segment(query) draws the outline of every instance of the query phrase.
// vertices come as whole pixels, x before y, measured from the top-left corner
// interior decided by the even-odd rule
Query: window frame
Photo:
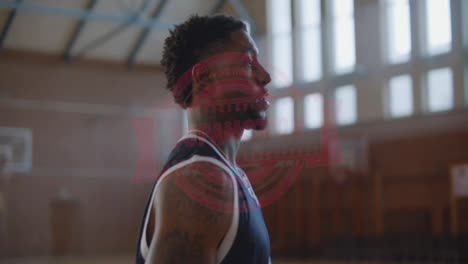
[[[296,131],[297,126],[296,117],[296,110],[295,104],[296,106],[296,101],[294,97],[290,96],[283,96],[285,97],[276,98],[273,103],[273,113],[272,118],[274,122],[272,127],[271,129],[271,133],[276,136],[286,136],[294,134]],[[291,99],[292,107],[292,130],[289,132],[282,133],[277,130],[277,125],[276,120],[277,122],[278,108],[278,101],[284,99]]]
[[[314,93],[310,93],[304,96],[303,100],[304,108],[303,113],[304,111],[304,129],[311,130],[315,130],[320,129],[323,127],[324,123],[324,112],[325,102],[326,104],[325,99],[323,94],[319,92],[312,92]],[[321,112],[321,123],[319,126],[315,127],[309,127],[307,124],[306,118],[307,116],[306,110],[307,106],[307,97],[310,96],[314,96],[312,95],[316,95],[320,96]]]
[[[348,69],[346,69],[339,71],[336,70],[335,59],[336,54],[335,47],[334,28],[335,22],[335,18],[333,12],[333,1],[341,1],[337,0],[330,1],[330,0],[322,1],[325,10],[324,15],[326,22],[326,34],[325,38],[327,42],[327,47],[329,47],[327,57],[327,71],[330,75],[339,76],[354,74],[358,66],[357,38],[356,13],[356,4],[357,0],[351,0],[353,4],[353,9],[352,16],[353,20],[352,27],[354,30],[354,65]]]
[[[391,77],[386,80],[385,89],[384,87],[385,90],[383,94],[383,104],[385,113],[385,119],[400,119],[409,118],[413,116],[415,112],[414,97],[414,82],[412,78],[411,74],[402,74],[400,75],[396,75]],[[391,91],[391,87],[390,83],[393,78],[404,77],[404,76],[408,76],[410,83],[410,91],[412,104],[411,105],[411,112],[408,114],[398,116],[392,115],[391,106],[392,103],[391,100],[392,99],[390,95]]]
[[[340,86],[334,87],[333,92],[332,99],[333,97],[333,116],[334,124],[339,127],[345,127],[352,126],[358,124],[359,120],[359,114],[358,107],[359,103],[358,95],[358,91],[357,87],[353,84],[346,84]],[[345,88],[352,88],[354,93],[354,107],[355,105],[354,114],[354,120],[350,122],[343,123],[339,123],[338,117],[338,113],[339,114],[337,110],[338,106],[336,100],[337,102],[337,91]]]
[[[426,73],[424,77],[424,85],[422,93],[423,103],[423,109],[424,113],[429,114],[435,114],[440,113],[449,112],[454,110],[456,105],[455,102],[455,91],[454,72],[453,68],[452,68],[448,66],[446,67],[440,67],[432,68],[426,71]],[[450,106],[448,109],[436,110],[431,110],[430,107],[430,97],[429,99],[430,94],[429,90],[430,88],[429,79],[430,73],[433,71],[444,70],[446,69],[449,71],[451,79],[451,99]]]
[[[426,11],[427,11],[427,0],[421,1],[415,1],[418,2],[413,4],[419,9],[420,17],[419,25],[420,49],[420,55],[423,57],[434,57],[441,56],[452,53],[454,49],[454,36],[453,13],[454,13],[453,9],[452,0],[447,0],[449,3],[449,8],[451,42],[447,51],[439,51],[432,53],[430,52],[429,47],[428,38],[429,38],[428,34],[427,15]],[[437,0],[435,1],[441,1]]]
[[[284,0],[289,2],[291,14],[290,19],[291,27],[289,32],[284,32],[280,33],[274,32],[273,27],[273,19],[271,15],[273,11],[272,2],[273,0],[267,0],[266,3],[267,36],[268,44],[269,63],[272,68],[273,79],[271,84],[272,88],[271,90],[284,90],[290,88],[295,83],[296,79],[295,74],[296,70],[295,61],[295,46],[294,31],[295,25],[293,16],[294,12],[294,7],[291,0]],[[291,69],[287,69],[291,71],[290,82],[288,82],[284,85],[281,85],[282,79],[276,80],[280,83],[275,83],[275,75],[283,75],[280,70],[276,68],[274,59],[276,55],[275,56],[274,50],[275,40],[278,36],[284,34],[284,36],[289,35],[289,39],[291,46],[290,54],[291,56]]]
[[[330,15],[330,4],[328,0],[321,0],[320,21],[321,64],[322,74],[320,79],[312,81],[303,81],[301,74],[296,70],[301,68],[300,39],[300,30],[298,26],[298,18],[293,19],[293,69],[294,73],[293,86],[286,89],[273,89],[269,91],[273,97],[278,98],[294,93],[303,96],[313,93],[322,93],[325,107],[331,101],[335,88],[346,85],[353,85],[356,89],[357,102],[376,95],[380,96],[381,104],[377,104],[362,106],[357,104],[357,125],[370,117],[374,120],[387,120],[389,116],[385,104],[388,99],[387,88],[387,82],[392,78],[401,75],[408,75],[412,81],[413,111],[408,117],[433,114],[433,112],[426,112],[425,105],[424,91],[426,88],[425,77],[430,69],[449,67],[452,68],[454,93],[454,109],[468,105],[468,89],[462,89],[458,86],[468,83],[463,77],[464,73],[468,73],[468,61],[459,59],[467,54],[464,47],[468,46],[468,31],[462,27],[462,21],[466,21],[468,16],[464,15],[462,10],[468,10],[468,4],[457,0],[450,0],[452,43],[450,51],[446,53],[432,55],[425,52],[426,31],[425,16],[425,1],[409,1],[410,39],[411,50],[407,60],[395,63],[389,63],[387,47],[387,34],[386,15],[388,11],[376,2],[380,15],[373,15],[371,19],[379,29],[375,42],[364,44],[357,40],[365,34],[376,34],[366,32],[361,20],[360,14],[363,2],[354,0],[354,18],[356,61],[354,71],[342,74],[335,74],[333,64],[333,30]],[[305,112],[304,100],[295,100],[294,104],[296,120],[295,125],[295,130],[302,129],[309,130],[305,123]],[[381,55],[378,59],[361,56],[369,48]],[[292,12],[297,12],[297,0],[291,0],[292,6]],[[372,115],[360,115],[370,110],[377,113]],[[377,89],[369,89],[368,85],[373,85]],[[384,0],[378,0],[385,4]],[[371,80],[372,84],[366,80]]]
[[[413,30],[412,23],[412,7],[411,0],[406,0],[408,1],[409,29],[409,40],[410,48],[409,53],[406,58],[402,59],[398,59],[393,61],[390,57],[390,47],[389,43],[390,39],[390,34],[389,29],[390,25],[388,7],[388,2],[393,0],[379,0],[379,11],[381,15],[382,33],[379,37],[380,37],[381,41],[380,40],[382,51],[381,58],[384,63],[388,65],[399,65],[408,63],[412,59],[412,55],[414,48]]]

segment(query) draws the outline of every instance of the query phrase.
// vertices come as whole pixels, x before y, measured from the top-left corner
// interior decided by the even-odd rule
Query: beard
[[[268,118],[266,112],[266,110],[258,110],[249,108],[244,114],[245,114],[245,119],[244,123],[250,124],[250,127],[245,127],[246,129],[250,129],[254,130],[259,131],[266,129]]]
[[[202,106],[203,112],[207,115],[208,119],[216,123],[229,123],[234,124],[239,121],[242,129],[264,130],[267,125],[267,111],[269,104],[265,97],[257,97],[247,96],[243,93],[236,91],[232,93],[225,93],[217,98],[211,100],[208,98]]]

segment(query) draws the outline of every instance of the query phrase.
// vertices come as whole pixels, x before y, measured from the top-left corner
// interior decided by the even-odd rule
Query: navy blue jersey
[[[257,198],[254,193],[246,176],[239,168],[235,167],[228,161],[224,157],[216,146],[208,137],[201,133],[194,131],[181,139],[171,153],[166,164],[156,181],[146,207],[138,241],[136,263],[139,264],[144,264],[147,256],[151,239],[148,233],[147,228],[151,209],[153,205],[154,195],[162,178],[168,175],[172,172],[185,166],[191,164],[198,162],[209,162],[219,167],[229,174],[237,187],[234,191],[235,196],[232,217],[232,223],[228,231],[218,249],[217,259],[217,263],[224,264],[267,264],[271,263],[270,254],[270,245],[269,236]]]

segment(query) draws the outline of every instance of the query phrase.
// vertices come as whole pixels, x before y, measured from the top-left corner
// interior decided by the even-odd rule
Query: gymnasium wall
[[[77,61],[70,65],[65,65],[60,57],[44,56],[38,54],[7,52],[0,55],[0,127],[31,127],[33,135],[33,169],[31,173],[0,176],[0,190],[5,193],[7,237],[1,237],[1,254],[9,256],[64,254],[93,254],[114,253],[123,254],[133,251],[139,225],[151,183],[133,183],[133,177],[135,164],[139,154],[131,121],[136,115],[130,109],[158,107],[169,100],[158,68],[127,70],[124,65],[97,62],[85,63]]]
[[[3,256],[15,256],[60,254],[123,254],[133,252],[142,213],[152,183],[132,183],[133,170],[138,158],[134,132],[129,120],[134,113],[130,107],[147,109],[171,99],[163,88],[163,78],[158,68],[139,68],[129,72],[121,65],[98,62],[76,62],[71,65],[64,65],[60,58],[8,51],[0,56],[0,126],[32,128],[33,134],[33,170],[30,174],[2,176],[1,189],[6,195],[8,237],[3,239]],[[468,162],[468,130],[466,110],[461,109],[453,112],[418,116],[406,119],[387,121],[370,121],[338,130],[339,137],[366,136],[369,141],[369,174],[350,178],[339,186],[330,178],[327,167],[307,168],[302,170],[291,189],[281,198],[265,208],[266,221],[271,234],[274,254],[293,255],[320,249],[330,240],[345,237],[361,237],[402,233],[422,233],[441,235],[448,233],[448,197],[449,193],[448,170],[452,163]],[[255,147],[274,149],[280,139],[283,146],[294,145],[297,141],[313,145],[319,138],[318,131],[310,131],[300,137],[294,136],[272,139],[263,139],[245,146],[244,153]],[[464,208],[461,214],[462,231],[468,232],[468,212]],[[381,179],[381,191],[377,194],[375,190],[377,176]]]
[[[368,136],[368,153],[369,173],[350,175],[340,182],[333,178],[328,167],[306,168],[302,170],[294,184],[285,195],[273,204],[264,209],[272,240],[272,245],[276,255],[309,255],[317,251],[325,249],[336,241],[345,240],[363,240],[371,238],[412,237],[431,237],[438,239],[450,236],[450,166],[468,162],[468,126],[465,122],[468,112],[462,112],[392,121],[388,124],[374,122],[340,130],[339,134],[343,137],[360,134]],[[459,201],[459,213],[460,233],[466,235],[468,231],[468,203],[467,199]],[[312,131],[308,137],[319,137]],[[391,129],[392,135],[385,132],[385,128]],[[431,127],[436,124],[442,124],[437,128]]]

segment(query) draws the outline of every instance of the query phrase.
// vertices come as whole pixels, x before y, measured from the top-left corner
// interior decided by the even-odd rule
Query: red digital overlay
[[[238,167],[250,167],[247,182],[241,169],[238,174],[237,185],[245,188],[238,188],[239,204],[239,211],[246,211],[269,205],[284,195],[294,183],[302,169],[323,166],[331,166],[340,162],[340,154],[337,149],[338,143],[336,128],[332,119],[332,102],[326,101],[324,115],[324,123],[320,131],[320,146],[313,148],[294,148],[269,151],[258,153],[242,153],[237,158]],[[258,75],[264,73],[264,68],[255,60],[243,54],[235,53],[228,53],[210,58],[194,66],[182,76],[172,90],[174,98],[187,99],[186,89],[196,80],[206,84],[197,101],[184,107],[199,108],[203,113],[224,116],[231,114],[238,117],[246,113],[265,111],[268,107],[268,100],[274,100],[256,79]],[[191,172],[180,170],[176,171],[177,184],[187,195],[202,205],[214,210],[232,212],[232,193],[226,193],[216,172],[206,166],[199,166]],[[150,118],[132,118],[131,123],[136,139],[138,154],[133,182],[156,182],[163,168],[157,165],[156,156],[156,147],[163,138],[158,137],[154,119]],[[242,127],[253,128],[264,125],[265,119],[259,118],[235,119],[205,125],[202,130],[207,134],[209,140],[216,145],[224,140],[231,131]],[[202,141],[184,140],[185,147],[199,147],[206,143]],[[290,96],[297,97],[299,93],[291,86],[288,90]],[[155,111],[179,108],[174,104],[156,109]],[[305,135],[301,128],[294,136],[299,137]],[[257,206],[252,206],[254,200],[258,201]],[[178,130],[173,134],[181,134]],[[236,96],[223,96],[227,94]]]

